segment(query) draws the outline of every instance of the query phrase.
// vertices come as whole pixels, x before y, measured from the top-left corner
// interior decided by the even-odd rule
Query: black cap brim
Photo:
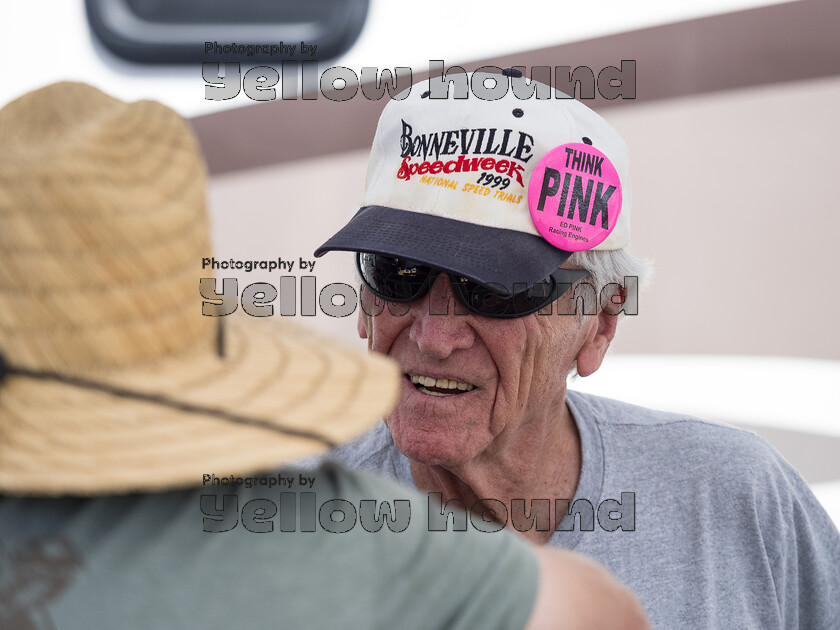
[[[539,236],[508,229],[489,227],[438,216],[378,206],[368,206],[360,209],[347,225],[314,252],[317,258],[329,251],[352,251],[376,253],[408,259],[458,274],[482,284],[498,284],[511,290],[514,286],[523,284],[530,286],[545,279],[571,256],[571,252],[558,249]]]

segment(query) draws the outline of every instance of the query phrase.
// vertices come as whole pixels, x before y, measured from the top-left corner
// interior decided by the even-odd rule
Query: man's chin
[[[413,462],[429,466],[437,466],[449,469],[454,468],[465,463],[462,456],[463,455],[446,452],[439,449],[430,449],[415,444],[411,444],[401,448],[399,444],[397,447],[399,451]]]
[[[444,428],[413,427],[411,421],[388,419],[386,423],[391,432],[397,450],[414,462],[430,466],[442,466],[448,468],[454,467],[465,463],[470,459],[471,451],[466,446],[466,439],[462,436],[453,436]]]

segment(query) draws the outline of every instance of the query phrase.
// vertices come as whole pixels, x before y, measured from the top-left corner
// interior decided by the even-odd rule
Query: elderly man
[[[447,514],[454,502],[471,508],[479,523],[494,519],[535,541],[577,550],[600,560],[636,591],[655,628],[840,628],[840,535],[797,472],[756,435],[696,419],[654,411],[566,390],[567,374],[590,375],[600,367],[616,331],[619,310],[631,307],[633,284],[645,267],[628,255],[630,203],[627,148],[615,130],[581,103],[567,98],[521,98],[524,84],[515,71],[490,79],[512,84],[502,98],[435,98],[420,84],[385,107],[374,138],[362,208],[317,254],[332,250],[354,251],[363,284],[358,329],[371,350],[397,359],[404,374],[398,404],[379,427],[333,454],[354,467],[379,471],[430,494],[431,527],[460,525]],[[591,299],[572,316],[584,294]],[[480,85],[486,77],[474,75],[470,85]]]

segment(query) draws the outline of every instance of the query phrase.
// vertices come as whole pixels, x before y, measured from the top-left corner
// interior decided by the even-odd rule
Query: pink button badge
[[[604,241],[616,225],[621,208],[621,184],[616,169],[602,152],[588,144],[570,143],[552,149],[539,162],[530,178],[528,189],[528,201],[531,217],[539,233],[554,246],[567,251],[581,251],[591,249]]]

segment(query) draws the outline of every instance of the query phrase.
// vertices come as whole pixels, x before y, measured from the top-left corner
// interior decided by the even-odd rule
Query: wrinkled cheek
[[[496,391],[496,398],[493,405],[495,414],[502,417],[518,416],[527,405],[533,382],[533,356],[524,356],[522,360],[502,375]]]
[[[383,354],[388,354],[399,331],[399,326],[393,319],[386,314],[382,314],[378,316],[368,317],[368,349]]]
[[[398,423],[399,414],[398,407],[393,410],[384,418],[384,422],[390,433],[396,438],[395,432],[398,428],[399,421]]]

